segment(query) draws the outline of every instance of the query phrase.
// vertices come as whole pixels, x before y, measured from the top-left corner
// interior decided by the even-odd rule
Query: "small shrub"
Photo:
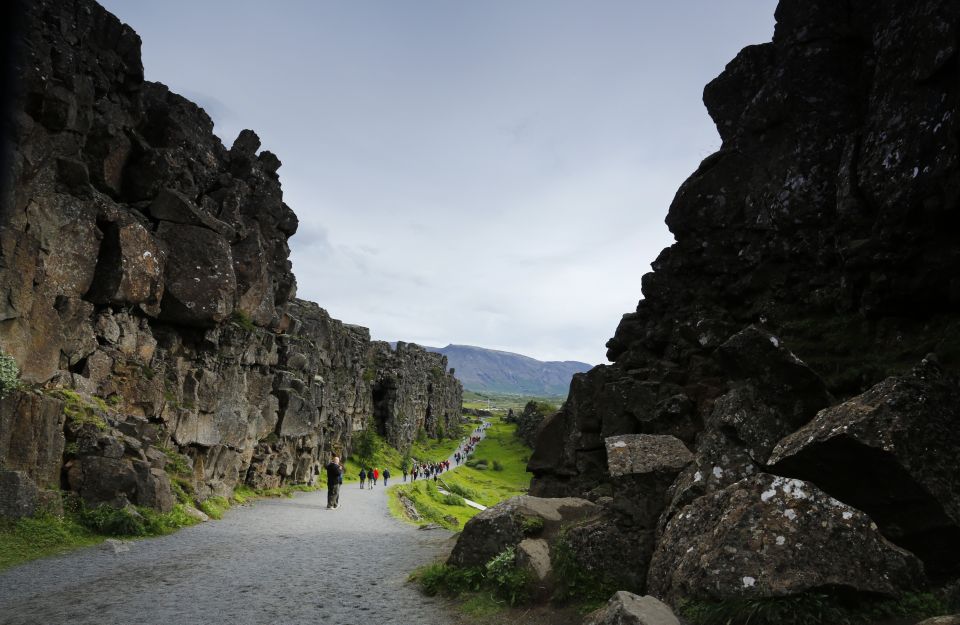
[[[138,512],[129,508],[114,508],[105,504],[91,509],[85,509],[79,514],[80,521],[84,526],[101,535],[114,536],[145,536],[148,532],[142,515]]]
[[[199,522],[198,520],[188,515],[186,512],[184,504],[177,504],[171,512],[167,513],[160,513],[155,510],[148,508],[138,508],[139,512],[144,519],[144,524],[147,535],[165,535],[173,532],[180,528],[190,526]]]
[[[212,519],[218,520],[222,519],[223,514],[230,506],[229,501],[222,497],[212,497],[200,502],[198,508]]]
[[[81,427],[89,424],[100,430],[106,430],[108,425],[101,413],[107,410],[106,402],[98,398],[94,398],[90,401],[86,400],[74,390],[62,388],[53,389],[51,394],[64,402],[64,412],[69,423],[77,427]]]
[[[182,478],[175,478],[170,480],[171,482],[171,488],[179,503],[191,505],[192,501],[193,486],[189,481]]]
[[[471,489],[456,483],[452,483],[445,485],[450,492],[460,496],[465,499],[476,500],[478,495]]]
[[[504,469],[502,463],[497,460],[493,460],[492,465],[492,469],[495,471],[503,471]]]
[[[10,392],[16,388],[19,383],[20,375],[20,371],[14,358],[4,352],[0,348],[0,397],[6,396]]]
[[[168,459],[165,469],[167,473],[177,476],[188,476],[192,475],[192,469],[188,458],[182,454],[170,448],[161,446],[157,448],[166,455]]]
[[[231,320],[234,324],[243,329],[251,332],[257,329],[252,320],[247,313],[238,309],[231,314]]]
[[[458,495],[454,494],[442,494],[439,502],[446,505],[455,506],[466,506],[464,498]]]
[[[529,588],[530,578],[527,572],[517,566],[514,547],[510,547],[491,559],[486,565],[486,578],[488,583],[497,595],[505,600],[512,606],[525,602],[529,597]]]
[[[542,533],[544,526],[544,519],[538,516],[524,516],[520,525],[522,533],[526,536],[536,536]]]
[[[438,563],[423,567],[410,577],[418,581],[424,593],[428,596],[433,596],[440,594],[450,597],[455,597],[464,592],[479,590],[483,586],[484,574],[483,569],[477,568],[461,568]]]

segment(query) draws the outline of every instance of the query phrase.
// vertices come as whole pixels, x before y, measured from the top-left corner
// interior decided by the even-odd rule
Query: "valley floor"
[[[308,624],[445,625],[459,620],[445,601],[424,596],[406,579],[412,569],[447,555],[451,534],[444,530],[422,531],[389,517],[384,489],[361,490],[353,483],[342,488],[339,509],[326,510],[326,491],[300,494],[291,499],[267,499],[230,510],[221,521],[201,524],[164,537],[128,542],[128,552],[117,553],[107,544],[16,566],[0,573],[0,624],[127,624],[190,625],[204,623],[259,624],[263,623]]]

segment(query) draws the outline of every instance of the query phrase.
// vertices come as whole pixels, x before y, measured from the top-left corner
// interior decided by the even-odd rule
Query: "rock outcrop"
[[[931,573],[960,573],[960,477],[957,453],[960,448],[960,385],[930,358],[923,361],[908,375],[888,378],[863,394],[820,412],[814,420],[779,443],[770,461],[775,471],[815,482],[832,495],[868,513],[889,539],[919,555]]]
[[[711,600],[751,597],[785,596],[825,588],[849,590],[871,595],[897,596],[902,590],[920,587],[923,568],[915,556],[885,540],[869,516],[828,496],[811,483],[763,474],[736,483],[712,495],[698,498],[670,521],[659,541],[650,567],[649,589],[652,594],[674,601],[680,598]]]
[[[523,495],[515,497],[483,511],[467,522],[448,560],[449,564],[465,567],[482,566],[508,548],[518,546],[528,535],[544,539],[556,537],[567,525],[595,517],[598,511],[597,506],[586,500],[575,498],[554,498],[546,499]]]
[[[642,553],[627,566],[640,579],[650,570],[650,590],[676,601],[685,597],[784,596],[823,587],[844,588],[861,596],[894,595],[924,583],[924,577],[956,576],[956,558],[957,384],[951,373],[960,363],[960,251],[955,242],[960,183],[960,85],[957,81],[960,5],[942,0],[864,2],[780,0],[773,42],[746,47],[703,92],[723,143],[679,189],[665,219],[677,242],[662,252],[642,281],[643,300],[622,320],[607,347],[611,363],[574,376],[565,406],[542,425],[528,467],[535,475],[530,493],[544,497],[585,497],[600,504],[635,543],[649,535],[649,516],[616,509],[623,462],[609,442],[636,435],[673,437],[694,456],[669,485],[637,491],[638,511],[657,514],[654,565]],[[831,561],[771,559],[782,545],[768,531],[782,521],[761,498],[770,482],[783,476],[806,479],[802,490],[821,503],[793,529],[804,546],[838,551]],[[904,374],[931,352],[936,353],[942,375],[925,364],[913,378]],[[848,563],[873,563],[865,574]]]
[[[262,149],[256,133],[244,129],[228,150],[213,133],[213,122],[202,109],[158,83],[144,82],[138,34],[90,0],[42,1],[25,4],[15,114],[9,125],[13,136],[12,189],[3,199],[0,220],[0,347],[17,360],[25,387],[0,400],[0,467],[21,472],[42,488],[70,488],[91,503],[136,504],[168,510],[174,502],[167,470],[175,459],[197,498],[227,494],[240,483],[263,487],[312,482],[331,451],[349,455],[352,432],[373,426],[400,450],[409,446],[420,428],[435,436],[456,427],[460,419],[461,389],[441,357],[414,346],[371,342],[368,330],[336,321],[315,304],[296,299],[287,240],[297,229],[297,217],[283,201],[276,155]]]

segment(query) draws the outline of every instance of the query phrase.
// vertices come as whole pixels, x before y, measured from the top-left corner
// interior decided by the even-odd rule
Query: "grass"
[[[465,390],[463,394],[463,408],[488,410],[505,413],[511,408],[515,412],[521,412],[526,404],[530,401],[545,402],[550,404],[561,405],[566,398],[565,396],[551,396],[545,397],[529,396],[489,391],[477,392]]]
[[[416,441],[411,448],[410,455],[413,459],[423,462],[439,462],[447,459],[455,452],[459,445],[460,438],[453,439],[428,439]]]
[[[525,469],[531,450],[515,435],[516,425],[505,423],[500,419],[493,418],[485,438],[477,445],[472,457],[476,459],[484,459],[488,461],[487,470],[463,466],[441,476],[452,492],[459,488],[464,489],[473,495],[468,498],[490,508],[503,500],[528,492],[531,476]]]
[[[62,553],[83,547],[95,545],[105,540],[106,536],[97,534],[81,524],[75,518],[47,515],[13,521],[7,520],[0,522],[0,571],[11,566],[39,558]]]
[[[421,480],[391,487],[389,500],[391,512],[397,517],[408,521],[397,498],[401,492],[406,494],[413,502],[424,519],[423,523],[433,522],[453,531],[459,531],[465,522],[477,514],[479,510],[459,503],[465,498],[489,507],[511,497],[526,493],[532,476],[526,472],[526,463],[531,451],[515,434],[516,426],[494,417],[485,437],[476,447],[473,458],[486,458],[488,469],[473,468],[462,465],[440,476],[440,487],[446,487],[454,496],[443,496],[431,489],[433,480]],[[457,519],[456,525],[443,518],[449,515]]]
[[[403,493],[411,500],[424,520],[416,524],[435,523],[451,531],[459,531],[466,522],[479,511],[463,503],[463,498],[457,495],[444,495],[438,492],[437,487],[432,480],[422,479],[415,482],[391,486],[388,490],[388,504],[392,513],[398,518],[410,522],[404,513],[402,505],[399,501],[399,494]],[[449,521],[450,517],[456,519],[456,523]]]
[[[468,593],[472,602],[471,609],[476,616],[479,611],[488,613],[498,611],[502,608],[504,603],[513,606],[525,603],[529,600],[530,576],[527,571],[517,566],[514,547],[510,547],[493,558],[483,566],[463,568],[436,563],[418,569],[410,576],[411,580],[417,582],[427,596],[442,595],[455,598]]]
[[[111,537],[135,538],[166,535],[199,522],[188,513],[187,507],[194,507],[192,498],[177,481],[173,486],[179,502],[169,513],[161,513],[151,508],[141,507],[118,509],[107,506],[87,507],[75,499],[66,501],[67,512],[60,516],[48,514],[16,520],[0,520],[0,570],[28,561],[98,544]],[[232,505],[245,503],[255,498],[266,497],[291,496],[293,492],[317,490],[314,486],[296,485],[258,491],[241,484],[230,498],[214,497],[199,503],[196,507],[214,519],[220,519]]]
[[[106,430],[108,425],[104,415],[110,410],[105,401],[97,397],[85,398],[73,390],[64,388],[56,388],[49,393],[64,402],[64,413],[70,423],[76,427],[81,427],[88,424],[93,426],[100,430]]]

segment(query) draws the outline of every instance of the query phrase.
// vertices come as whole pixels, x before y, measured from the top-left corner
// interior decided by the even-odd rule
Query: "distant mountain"
[[[449,345],[442,348],[423,346],[428,350],[445,355],[451,368],[455,368],[455,375],[467,390],[478,392],[488,391],[538,396],[566,396],[573,374],[591,369],[593,365],[575,361],[540,361],[520,354],[464,345]]]

